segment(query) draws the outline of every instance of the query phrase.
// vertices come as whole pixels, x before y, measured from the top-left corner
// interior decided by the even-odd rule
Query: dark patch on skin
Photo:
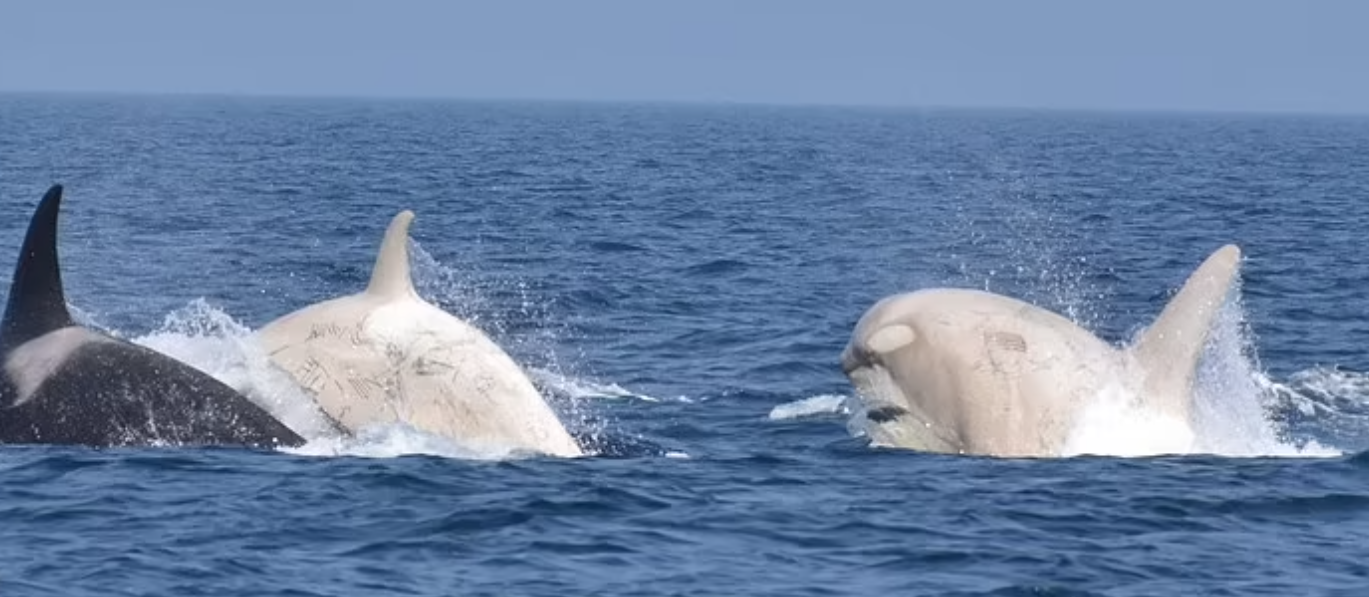
[[[1027,352],[1027,344],[1024,337],[1016,333],[999,331],[986,333],[986,340],[990,343],[1006,350],[1017,352]]]
[[[885,423],[893,421],[904,415],[908,414],[907,410],[901,407],[892,405],[885,405],[874,409],[868,410],[866,414],[867,419],[875,423]]]

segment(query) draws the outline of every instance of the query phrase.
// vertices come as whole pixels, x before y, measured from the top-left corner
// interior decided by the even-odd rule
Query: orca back
[[[0,412],[0,442],[113,446],[161,444],[172,445],[235,445],[265,448],[302,445],[305,440],[241,394],[206,373],[153,350],[119,340],[112,339],[82,344],[38,387],[31,398]]]

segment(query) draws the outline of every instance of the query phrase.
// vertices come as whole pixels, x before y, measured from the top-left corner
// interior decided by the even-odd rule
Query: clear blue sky
[[[1369,1],[1157,0],[832,1],[784,0],[439,0],[195,0],[0,0],[0,91],[85,91],[670,101],[1266,111],[1369,112]]]

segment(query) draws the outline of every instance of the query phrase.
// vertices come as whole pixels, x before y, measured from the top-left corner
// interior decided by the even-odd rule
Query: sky
[[[718,102],[790,104],[1056,108],[1063,109],[1369,113],[1369,3],[1356,0],[1281,1],[1251,0],[828,0],[373,0],[2,0],[0,4],[0,91],[54,91],[617,101]]]

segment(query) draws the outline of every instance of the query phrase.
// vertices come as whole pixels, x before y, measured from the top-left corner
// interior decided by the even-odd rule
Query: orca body
[[[858,392],[862,407],[856,416],[874,445],[935,452],[1014,457],[1059,457],[1080,416],[1105,390],[1120,389],[1135,397],[1135,406],[1191,427],[1193,383],[1205,343],[1239,271],[1240,250],[1232,244],[1217,250],[1192,274],[1156,320],[1131,346],[1113,346],[1063,316],[1012,298],[977,290],[931,289],[897,295],[879,301],[862,316],[841,358],[842,366]]]
[[[368,425],[400,423],[474,447],[572,457],[584,453],[519,365],[482,331],[423,300],[413,287],[407,250],[408,230],[414,214],[406,210],[395,216],[385,234],[368,287],[360,293],[320,302],[283,316],[260,329],[257,335],[272,362],[312,395],[322,410],[353,434]]]
[[[304,440],[252,401],[210,375],[156,351],[77,325],[67,309],[55,241],[63,188],[56,184],[45,194],[34,213],[17,263],[0,334],[0,443],[67,444],[99,447],[147,445],[231,445],[265,448],[302,445]]]

